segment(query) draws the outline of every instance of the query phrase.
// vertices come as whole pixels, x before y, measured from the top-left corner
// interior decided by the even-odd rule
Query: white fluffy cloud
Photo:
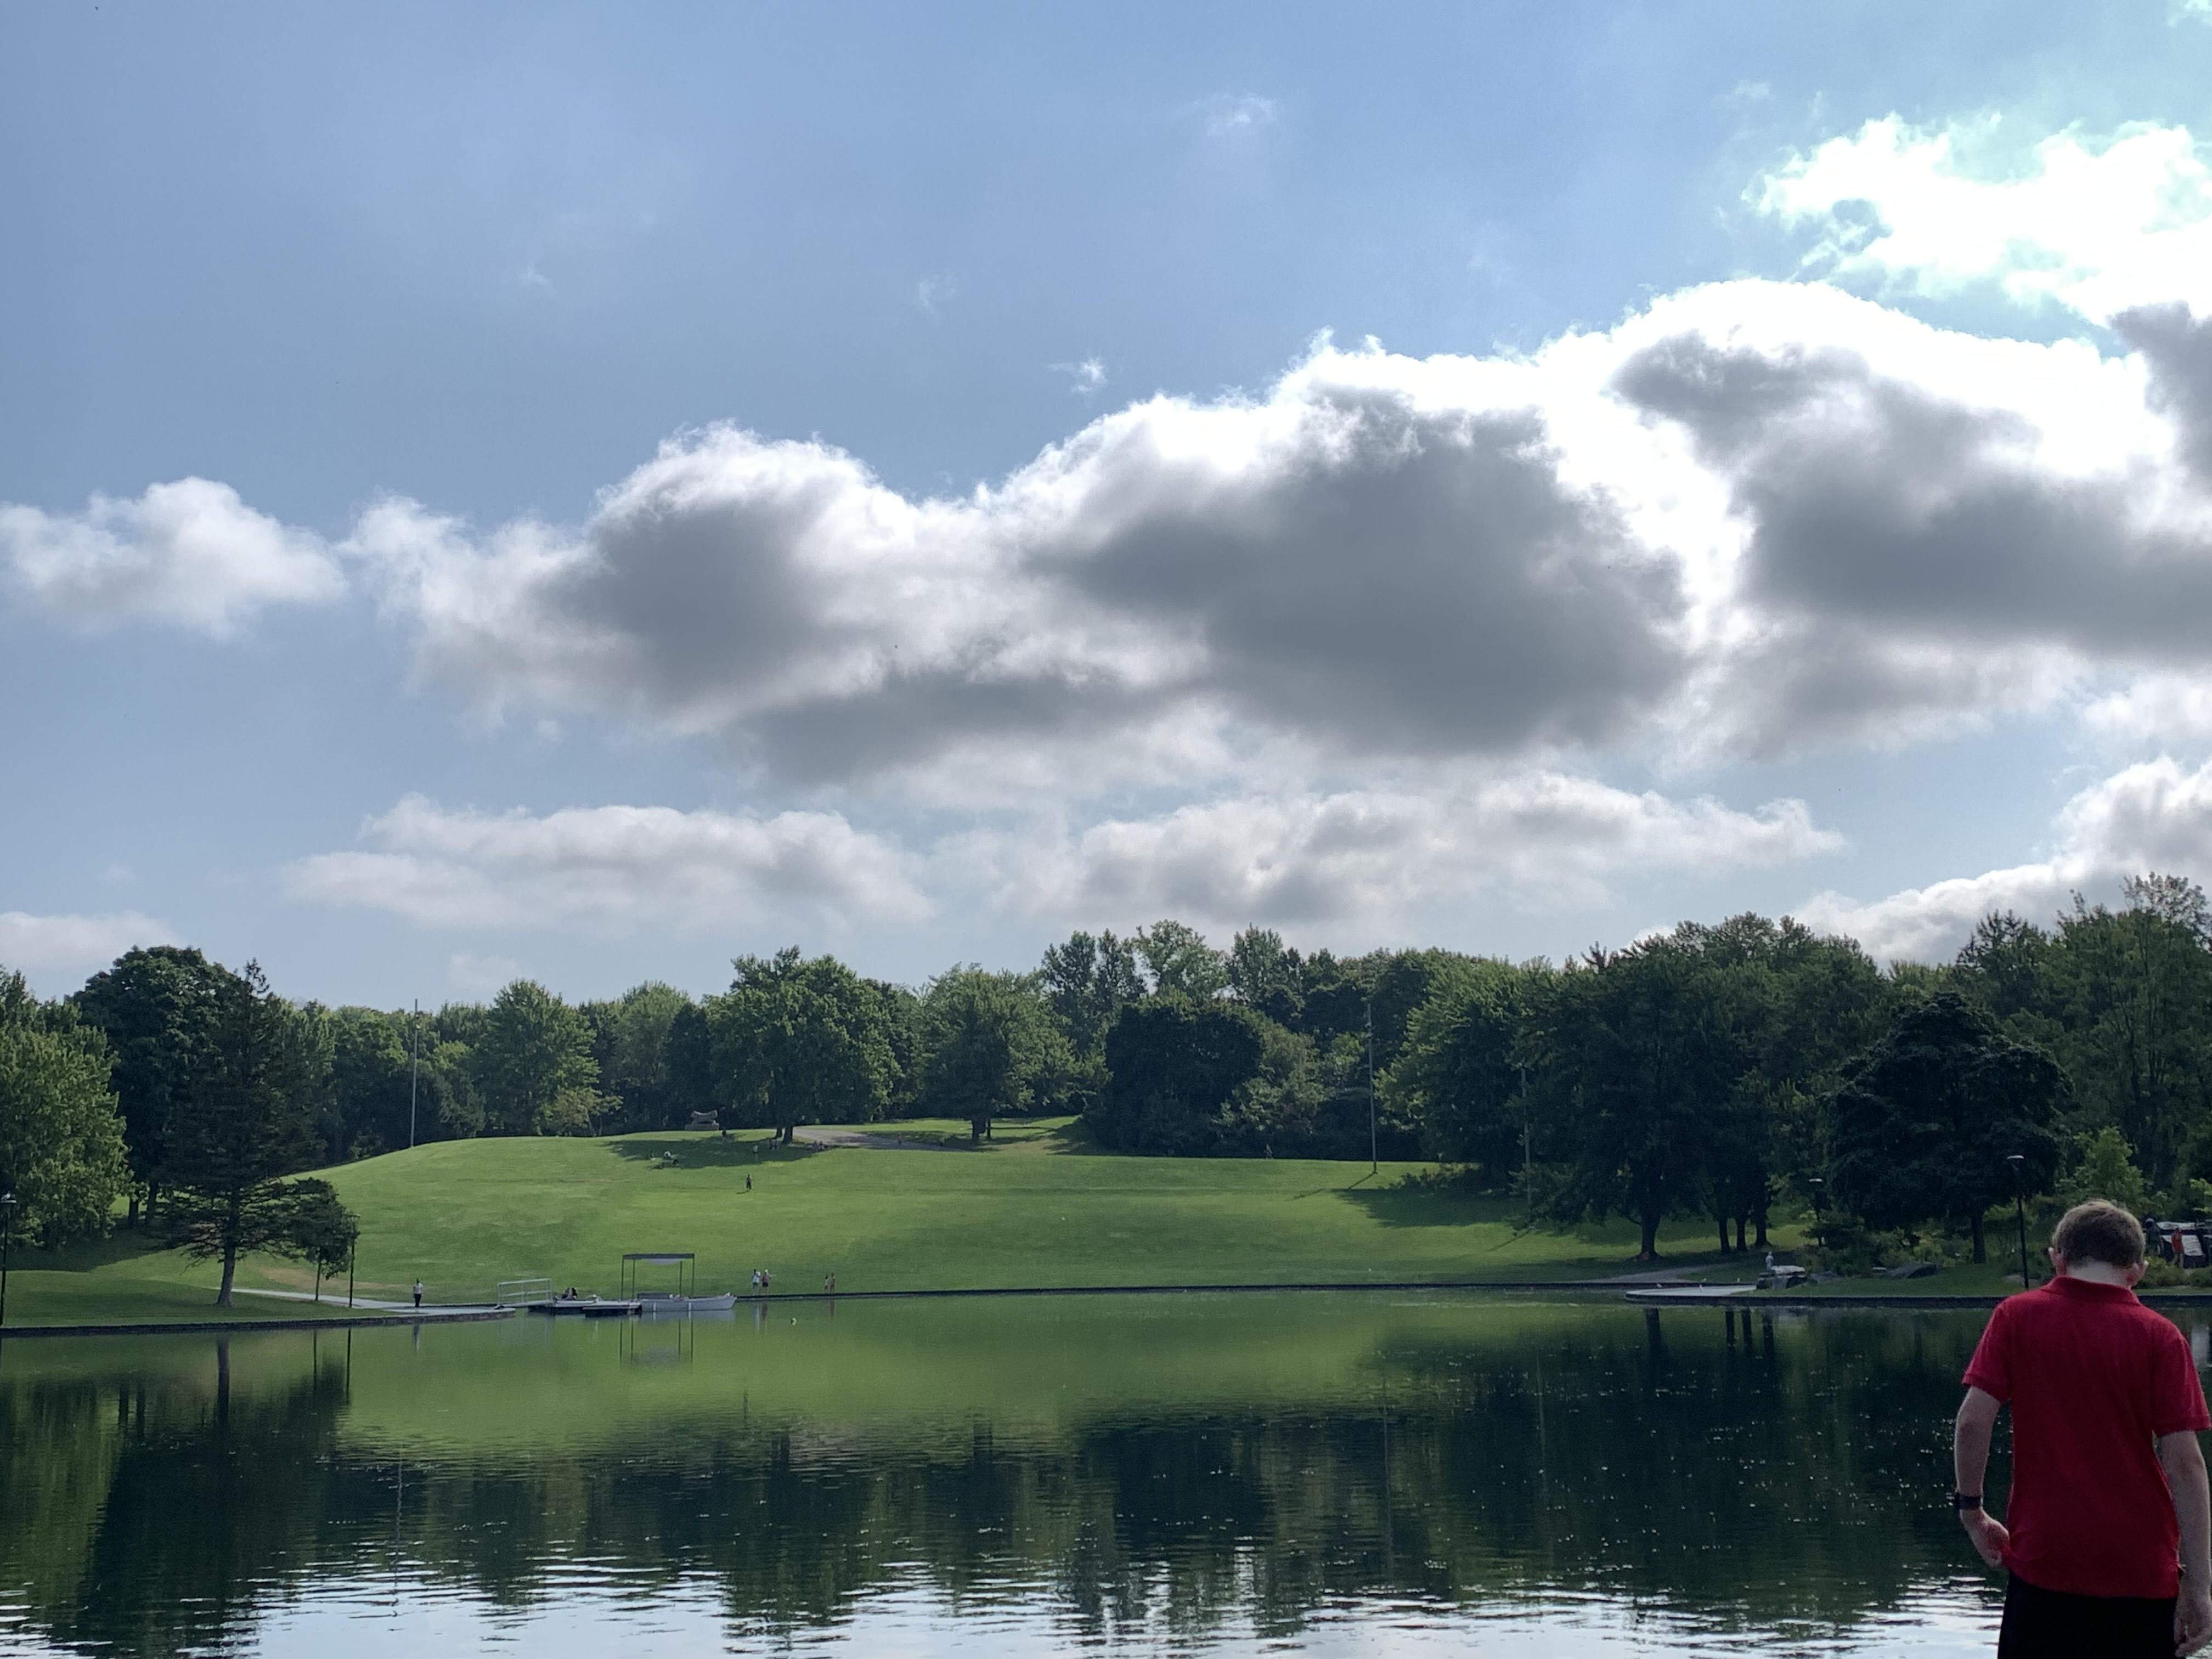
[[[1036,916],[1138,918],[1169,913],[1216,925],[1347,923],[1373,930],[1417,918],[1424,906],[1488,891],[1525,904],[1603,902],[1613,879],[1653,871],[1713,872],[1793,861],[1840,850],[1842,838],[1815,827],[1802,801],[1777,801],[1748,814],[1705,799],[1684,803],[1558,774],[1537,774],[1423,793],[1365,790],[1238,799],[1184,807],[1153,818],[1112,819],[1057,836],[969,837],[946,848],[953,863],[988,882],[1003,903]]]
[[[1995,118],[1922,130],[1891,116],[1829,141],[1764,179],[1751,194],[1754,205],[1789,224],[1817,226],[1822,235],[1810,258],[1814,268],[1936,297],[1992,281],[2016,301],[2054,301],[2100,323],[2143,304],[2181,301],[2203,310],[2212,292],[2212,173],[2203,149],[2186,127],[2137,124],[2100,143],[2071,129],[2041,139],[2023,157],[2008,152],[2008,131]]]
[[[1210,399],[1158,396],[1100,416],[1012,472],[959,496],[910,497],[837,447],[718,427],[682,434],[605,490],[582,522],[472,526],[406,499],[383,501],[334,548],[254,513],[222,486],[192,479],[70,516],[0,510],[0,565],[36,603],[89,622],[144,615],[222,633],[265,605],[330,599],[350,571],[413,643],[416,678],[484,714],[593,715],[702,739],[743,762],[764,796],[844,788],[969,816],[946,837],[902,847],[820,811],[756,817],[609,807],[501,818],[406,801],[369,827],[367,847],[301,861],[288,878],[300,896],[487,927],[722,921],[782,903],[910,919],[957,886],[955,848],[998,874],[993,901],[1029,913],[1092,906],[1286,920],[1381,912],[1449,890],[1589,896],[1643,868],[1717,869],[1820,856],[1833,846],[1793,802],[1755,811],[1610,791],[1590,777],[1619,759],[1672,769],[1850,746],[1896,747],[2010,716],[2081,708],[2092,730],[2152,754],[2212,734],[2212,172],[2191,133],[2174,126],[2049,137],[2008,172],[1981,167],[2000,138],[1966,126],[1922,132],[1891,118],[1790,161],[1755,189],[1762,210],[1820,238],[1816,265],[1888,291],[1947,295],[1984,282],[2084,319],[2077,339],[2019,341],[1937,326],[1826,282],[1724,281],[1660,297],[1610,328],[1566,333],[1530,353],[1412,357],[1323,343],[1263,390]],[[1891,949],[1918,952],[1992,893],[2033,896],[2118,857],[2086,841],[2050,860],[1863,906],[1820,900]],[[1263,125],[1273,108],[1237,101],[1223,117]]]
[[[221,638],[270,606],[325,604],[343,595],[346,581],[337,561],[319,538],[248,507],[229,485],[195,477],[149,486],[136,501],[95,495],[81,513],[52,514],[28,506],[0,504],[0,566],[18,592],[37,606],[79,625],[99,629],[140,620],[167,623]]]
[[[34,978],[88,973],[105,965],[132,947],[179,944],[179,936],[164,923],[135,911],[94,915],[34,915],[19,911],[0,912],[0,969],[15,969]]]
[[[2185,744],[2200,750],[2212,748],[2212,678],[2179,674],[2145,675],[2089,702],[2082,710],[2082,721],[2092,732],[2120,745],[2135,748]]]
[[[1286,378],[1266,403],[1153,400],[1104,416],[995,487],[958,500],[908,501],[840,451],[718,428],[665,447],[573,531],[522,522],[480,538],[410,503],[390,502],[366,515],[349,548],[377,574],[385,609],[418,631],[420,672],[490,709],[526,703],[610,712],[725,740],[783,775],[844,781],[910,772],[981,749],[1118,741],[1133,765],[1162,725],[1228,722],[1250,743],[1288,736],[1320,749],[1497,754],[1553,743],[1600,743],[1638,720],[1681,676],[1683,605],[1671,556],[1636,545],[1601,495],[1561,481],[1520,370],[1323,351]]]
[[[448,810],[412,795],[364,827],[372,850],[338,851],[296,860],[283,873],[289,896],[319,904],[386,910],[432,927],[513,929],[574,927],[613,935],[652,927],[685,930],[746,926],[798,914],[909,922],[930,912],[897,850],[830,813],[787,811],[769,818],[715,811],[613,805],[557,811],[540,816]]]
[[[2099,675],[2200,665],[2212,652],[2212,512],[2201,479],[2177,459],[2181,346],[2156,360],[1942,331],[1828,287],[1736,281],[1674,295],[1613,330],[1557,340],[1531,358],[1415,358],[1322,348],[1259,400],[1151,400],[1104,416],[1000,483],[957,501],[902,499],[842,451],[717,428],[665,447],[574,530],[521,521],[483,536],[403,501],[372,510],[349,546],[377,573],[386,610],[418,633],[420,672],[478,704],[596,709],[725,741],[777,774],[811,781],[880,781],[990,757],[1080,754],[1064,776],[1106,788],[1140,773],[1161,732],[1212,727],[1223,752],[1291,740],[1317,757],[1500,757],[1622,747],[1668,758],[1903,740],[2010,710],[2042,710]]]
[[[1955,952],[1984,915],[2008,909],[2041,921],[2063,906],[2075,891],[2106,898],[2123,878],[2151,871],[2212,872],[2212,762],[2191,770],[2168,757],[2129,767],[2074,796],[2058,816],[2054,852],[2045,860],[1911,889],[1867,904],[1824,892],[1798,911],[1810,926],[1856,937],[1879,959],[1942,959]]]
[[[1152,399],[1101,417],[996,485],[955,500],[902,497],[842,451],[716,428],[667,445],[574,528],[520,521],[482,536],[405,501],[367,514],[348,547],[374,572],[386,611],[417,634],[419,673],[489,711],[522,705],[599,712],[716,738],[787,779],[923,787],[931,776],[1000,768],[1077,793],[1152,781],[1163,748],[1211,750],[1217,780],[1243,754],[1298,750],[1310,788],[1358,757],[1506,759],[1625,750],[1665,763],[1911,740],[2006,713],[2046,710],[2101,679],[2205,672],[2212,648],[2212,344],[2185,315],[2130,313],[2141,349],[2106,357],[2086,343],[1994,340],[1936,327],[1823,285],[1735,281],[1672,295],[1609,331],[1563,337],[1528,358],[1399,356],[1322,346],[1259,398]]]
[[[484,712],[592,713],[714,740],[775,781],[888,787],[940,802],[980,787],[996,806],[1182,781],[1322,792],[1369,778],[1372,761],[1538,765],[1616,753],[1674,766],[1851,744],[1893,745],[2159,676],[2199,681],[2212,669],[2212,329],[2180,307],[2129,309],[2114,318],[2130,349],[1994,338],[1937,327],[1827,285],[1741,280],[1667,295],[1611,329],[1561,336],[1530,356],[1412,357],[1322,344],[1258,397],[1154,398],[1103,416],[1000,481],[957,498],[909,498],[837,448],[715,428],[672,440],[574,526],[519,520],[483,531],[402,499],[372,507],[338,550],[415,641],[417,675]],[[113,587],[104,605],[228,626],[253,604],[327,592],[334,554],[197,481],[68,520],[10,508],[12,565],[52,604]],[[2002,198],[2015,185],[1951,179],[1893,122],[1826,148],[1768,185],[1783,210],[1808,215],[1884,156]],[[2037,178],[2063,176],[2079,141],[2062,134]],[[185,549],[231,584],[185,582]],[[187,519],[229,535],[147,531]],[[62,554],[78,532],[108,553]]]

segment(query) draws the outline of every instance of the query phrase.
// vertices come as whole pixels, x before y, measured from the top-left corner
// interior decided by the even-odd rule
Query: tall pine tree
[[[208,1053],[168,1124],[167,1173],[174,1194],[168,1225],[191,1254],[222,1261],[217,1305],[229,1307],[239,1255],[291,1244],[299,1231],[301,1198],[283,1178],[313,1164],[320,1148],[314,1125],[314,1052],[295,1011],[270,991],[258,964],[249,963],[242,975],[218,986]]]

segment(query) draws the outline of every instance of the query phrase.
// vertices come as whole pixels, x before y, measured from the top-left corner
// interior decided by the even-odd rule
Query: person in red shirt
[[[1982,1560],[2010,1572],[1998,1644],[1999,1659],[2148,1659],[2193,1653],[2212,1640],[2212,1529],[2206,1467],[2196,1434],[2212,1426],[2186,1338],[2133,1294],[2145,1264],[2145,1237],[2134,1216],[2100,1200],[2069,1209],[2055,1231],[2049,1255],[2057,1276],[2044,1287],[2006,1298],[1993,1313],[1967,1370],[1954,1432],[1955,1509]],[[1994,1421],[2007,1404],[2013,1417],[2013,1479],[2003,1523],[1984,1510],[1981,1493]]]

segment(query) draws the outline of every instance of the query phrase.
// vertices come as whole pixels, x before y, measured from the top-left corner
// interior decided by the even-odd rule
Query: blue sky
[[[1988,904],[2037,913],[2144,865],[2212,871],[2205,392],[2212,18],[2179,6],[1225,7],[183,9],[102,3],[0,14],[14,83],[0,117],[0,956],[58,992],[131,941],[183,939],[333,1001],[478,995],[518,971],[584,996],[653,976],[710,989],[734,953],[794,942],[908,981],[962,959],[1018,966],[1073,926],[1271,923],[1304,944],[1436,943],[1522,957],[1753,906],[1855,933],[1882,955],[1942,955]]]

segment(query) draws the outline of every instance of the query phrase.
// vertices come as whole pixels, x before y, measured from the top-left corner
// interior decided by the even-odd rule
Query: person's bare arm
[[[1983,1492],[1991,1437],[2001,1402],[1980,1388],[1968,1387],[1954,1422],[1954,1484],[1958,1492],[1978,1494]],[[1960,1510],[1958,1516],[1978,1555],[1990,1567],[2001,1566],[2009,1534],[2006,1528],[1984,1510]]]
[[[2170,1487],[2181,1535],[2182,1586],[2173,1618],[2176,1655],[2194,1653],[2212,1641],[2212,1486],[2209,1486],[2206,1465],[2196,1431],[2185,1431],[2158,1437],[2156,1452]]]

